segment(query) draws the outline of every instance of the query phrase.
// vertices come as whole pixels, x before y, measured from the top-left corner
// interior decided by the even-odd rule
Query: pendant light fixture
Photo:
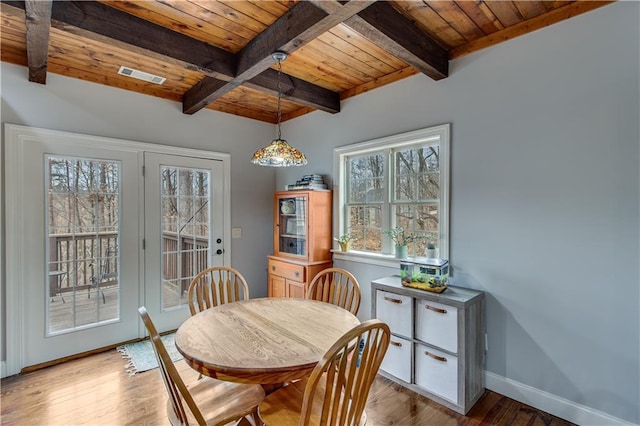
[[[283,52],[275,52],[272,56],[278,65],[277,88],[278,92],[277,109],[277,139],[275,139],[268,145],[256,151],[251,161],[255,164],[263,166],[278,167],[301,166],[307,164],[306,156],[301,152],[289,145],[286,140],[281,138],[281,90],[280,79],[282,70],[281,67],[281,62],[287,59],[287,54]]]

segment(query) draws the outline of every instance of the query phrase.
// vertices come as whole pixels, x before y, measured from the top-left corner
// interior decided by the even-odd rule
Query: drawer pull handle
[[[445,362],[447,362],[447,359],[444,357],[438,356],[427,351],[425,351],[424,354],[438,361]]]
[[[385,300],[394,303],[398,304],[402,304],[403,302],[402,300],[389,297],[385,296],[384,299]]]
[[[398,342],[390,341],[390,344],[397,347],[402,347],[402,343]]]
[[[425,308],[429,310],[433,311],[437,313],[446,314],[448,310],[436,308],[429,305],[425,305]]]
[[[275,271],[277,269],[275,268],[277,267],[273,266],[271,267],[272,271]]]
[[[295,273],[296,278],[297,276],[298,278],[300,274],[297,270]]]

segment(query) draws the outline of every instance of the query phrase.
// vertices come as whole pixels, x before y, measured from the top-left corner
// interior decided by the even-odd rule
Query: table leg
[[[264,384],[260,385],[262,386],[264,390],[266,395],[268,395],[272,393],[286,385],[286,383],[280,383],[276,384]]]

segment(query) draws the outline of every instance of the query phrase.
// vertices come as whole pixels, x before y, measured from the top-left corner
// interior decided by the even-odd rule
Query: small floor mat
[[[151,340],[147,339],[142,341],[123,345],[116,348],[128,362],[125,366],[126,371],[131,375],[153,369],[158,367],[157,359],[150,341]],[[174,362],[182,359],[182,356],[175,347],[175,333],[160,336],[171,358]]]

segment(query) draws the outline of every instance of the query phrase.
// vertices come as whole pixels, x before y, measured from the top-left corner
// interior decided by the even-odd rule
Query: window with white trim
[[[446,124],[337,148],[333,151],[338,185],[338,235],[349,234],[356,239],[351,242],[351,250],[358,252],[391,255],[395,254],[395,244],[386,232],[398,227],[417,238],[408,244],[408,256],[424,256],[428,243],[434,244],[438,257],[449,259],[449,231],[448,227],[449,207],[449,160],[450,124]]]

